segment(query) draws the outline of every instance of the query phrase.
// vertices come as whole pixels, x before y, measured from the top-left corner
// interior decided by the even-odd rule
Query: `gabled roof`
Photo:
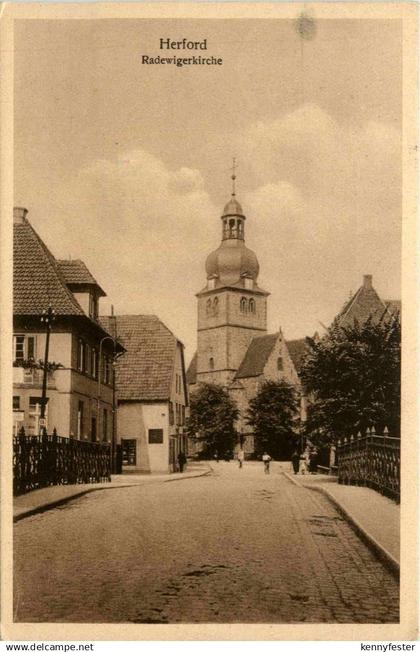
[[[295,368],[298,374],[300,372],[305,354],[307,350],[306,347],[306,341],[304,338],[295,340],[285,341],[291,358]]]
[[[262,375],[266,363],[280,334],[276,333],[274,334],[266,335],[253,338],[250,344],[243,360],[236,374],[235,379]]]
[[[107,295],[106,294],[99,285],[88,269],[84,262],[79,259],[73,260],[57,260],[56,262],[67,285],[95,285],[102,297]]]
[[[14,224],[14,247],[13,254],[14,276],[13,280],[14,288],[14,304],[13,309],[14,315],[39,315],[51,305],[57,315],[68,316],[84,316],[84,312],[67,286],[54,257],[28,221],[25,218],[22,222]]]
[[[197,379],[196,380],[197,372],[197,352],[195,352],[187,370],[186,377],[187,382],[189,385],[194,384],[196,383]]]
[[[100,320],[108,330],[114,329],[111,320],[115,320],[116,336],[126,350],[125,354],[118,360],[116,368],[116,386],[119,400],[156,401],[166,401],[170,399],[176,351],[179,341],[167,327],[155,315],[119,315],[114,317],[101,317]]]
[[[365,322],[370,317],[381,319],[387,308],[385,304],[380,298],[376,291],[372,286],[372,278],[369,274],[364,277],[363,284],[344,306],[337,316],[334,321],[334,326],[352,326],[356,320],[360,323]]]

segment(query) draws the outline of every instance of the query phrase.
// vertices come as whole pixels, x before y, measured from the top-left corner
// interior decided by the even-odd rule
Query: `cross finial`
[[[232,173],[231,177],[232,181],[232,197],[234,197],[236,193],[235,190],[235,185],[236,175],[235,173],[237,165],[236,163],[236,159],[237,158],[233,157],[232,168]]]

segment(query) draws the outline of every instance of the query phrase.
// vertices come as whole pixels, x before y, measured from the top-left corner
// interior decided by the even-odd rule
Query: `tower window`
[[[242,297],[240,301],[240,311],[243,313],[247,313],[248,311],[248,302],[246,298],[244,297]]]
[[[210,298],[209,298],[206,303],[206,311],[207,315],[210,315],[212,310],[212,302]]]
[[[251,298],[249,301],[249,310],[251,313],[255,313],[255,300]]]
[[[211,357],[209,359],[209,366],[210,370],[213,370],[214,368],[214,359],[215,358]]]
[[[218,297],[215,297],[213,303],[213,315],[217,315],[218,313],[219,308],[218,301]]]

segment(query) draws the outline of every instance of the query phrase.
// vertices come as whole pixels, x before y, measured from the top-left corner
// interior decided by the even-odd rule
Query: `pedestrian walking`
[[[245,458],[243,449],[240,449],[237,455],[238,462],[240,470],[243,466],[243,463]]]
[[[184,452],[182,451],[180,451],[178,455],[178,461],[179,469],[180,473],[183,473],[184,467],[187,461],[187,459]]]
[[[292,467],[295,475],[298,474],[299,470],[300,462],[300,457],[299,453],[296,449],[291,456]]]
[[[318,454],[316,449],[312,448],[309,453],[309,472],[314,475],[317,471],[317,462]]]
[[[262,457],[262,460],[264,464],[264,472],[265,474],[269,474],[270,472],[270,464],[272,457],[266,452],[265,451]]]

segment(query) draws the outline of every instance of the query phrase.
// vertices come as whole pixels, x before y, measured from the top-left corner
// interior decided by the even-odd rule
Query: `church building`
[[[197,294],[198,306],[198,347],[188,369],[187,376],[190,392],[194,392],[200,383],[217,383],[226,387],[236,402],[240,411],[240,417],[237,423],[238,440],[248,455],[254,452],[253,433],[245,418],[249,402],[258,392],[264,381],[284,379],[300,390],[299,364],[305,350],[305,339],[286,342],[280,329],[276,334],[267,334],[267,302],[269,293],[258,285],[259,265],[256,254],[245,245],[245,215],[235,195],[235,186],[221,217],[222,229],[221,245],[207,257],[205,266],[207,281],[205,287]]]

